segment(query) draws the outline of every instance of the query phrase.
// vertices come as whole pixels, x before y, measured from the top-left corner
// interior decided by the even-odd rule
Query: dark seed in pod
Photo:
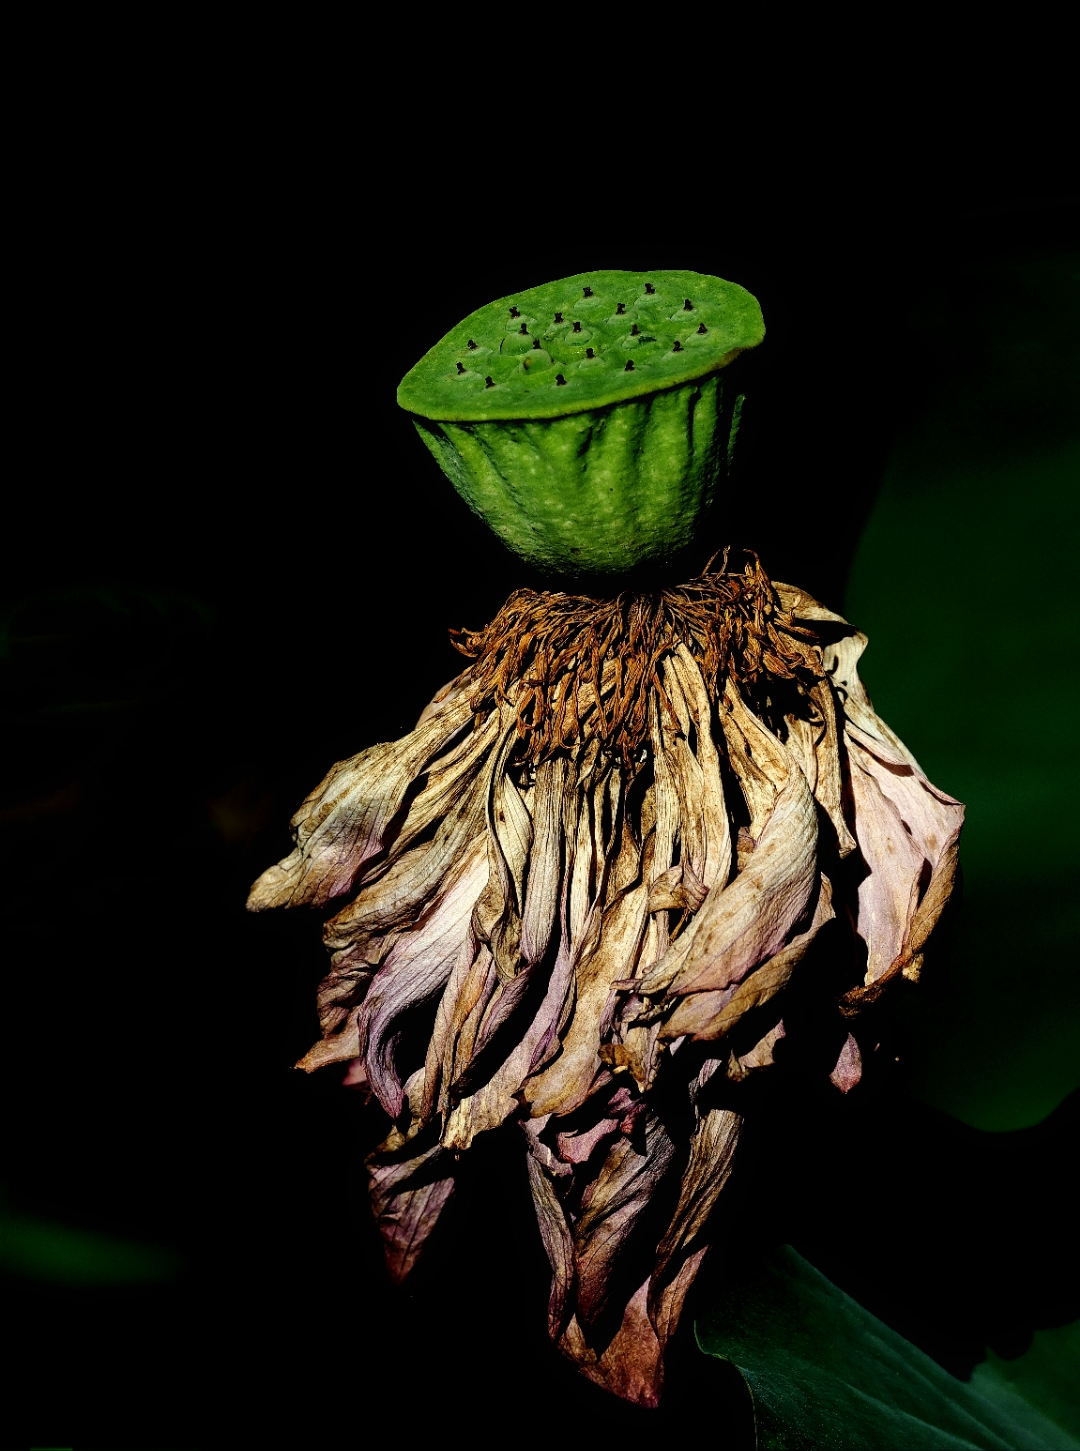
[[[634,370],[634,364],[632,359],[628,359],[623,370],[627,372]]]
[[[510,318],[516,318],[520,316],[520,313],[516,306],[511,306],[510,311]]]
[[[673,344],[672,352],[680,352],[683,350],[681,342],[679,340],[675,340]]]
[[[563,314],[560,312],[556,312],[554,316],[554,324],[561,324],[563,321]]]
[[[534,338],[533,347],[534,350],[538,350],[541,346],[540,339],[538,338]]]
[[[587,346],[586,353],[586,357],[589,359],[595,358],[595,354],[593,348]]]
[[[574,321],[573,326],[573,331],[576,333],[580,333],[581,329],[581,325],[580,321]]]
[[[556,386],[566,386],[566,380],[562,374],[556,374]]]
[[[461,362],[457,362],[457,368],[458,374],[464,374],[466,370],[464,366]]]
[[[646,294],[651,295],[655,294],[655,289],[652,284],[647,282],[645,285]]]
[[[688,297],[684,302],[684,306],[683,310],[689,311],[694,309],[691,301]]]
[[[593,292],[591,288],[587,286],[583,286],[583,296],[587,298],[593,296]]]
[[[488,376],[485,380],[485,386],[488,388],[495,387],[492,377]]]
[[[527,335],[527,324],[522,321],[519,331],[521,335]]]
[[[634,323],[631,330],[631,335],[636,336],[640,335],[640,328],[638,324]]]
[[[478,346],[473,339],[469,339],[467,345],[470,350],[476,350]]]
[[[619,303],[616,310],[617,315],[621,315],[625,314],[625,304]]]
[[[697,331],[699,335],[703,335],[707,333],[708,329],[704,323],[701,323]]]

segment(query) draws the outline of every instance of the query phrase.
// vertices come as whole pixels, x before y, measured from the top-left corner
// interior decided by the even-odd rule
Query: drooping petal
[[[618,1255],[652,1198],[674,1158],[675,1147],[660,1118],[648,1111],[644,1117],[644,1143],[636,1144],[622,1134],[615,1139],[598,1174],[583,1197],[581,1213],[573,1227],[574,1251],[577,1282],[577,1319],[586,1330],[600,1319],[607,1309]]]
[[[370,986],[359,1016],[360,1047],[375,1094],[385,1111],[394,1119],[401,1113],[403,1091],[394,1056],[399,1034],[395,1031],[403,1015],[438,992],[445,984],[466,941],[473,908],[486,876],[486,852],[483,837],[476,840],[457,866],[436,903],[412,933],[398,939]]]
[[[432,758],[449,745],[470,720],[471,710],[466,700],[433,717],[399,741],[377,745],[335,766],[317,789],[305,800],[292,822],[296,847],[289,857],[262,874],[251,889],[247,909],[258,911],[280,906],[322,905],[350,890],[367,864],[383,849],[387,835],[408,791]]]
[[[736,985],[680,997],[661,1028],[661,1038],[671,1041],[685,1035],[699,1041],[717,1039],[727,1034],[744,1015],[768,1002],[784,988],[825,924],[836,919],[829,879],[822,876],[813,920],[807,930],[794,936],[775,954]]]
[[[410,1272],[455,1186],[453,1158],[438,1143],[411,1158],[382,1157],[376,1152],[368,1161],[369,1192],[382,1239],[386,1264],[393,1282],[400,1284]]]
[[[677,1323],[684,1299],[707,1245],[702,1237],[709,1218],[730,1175],[742,1120],[740,1116],[729,1109],[714,1107],[700,1115],[691,1140],[689,1157],[681,1179],[679,1200],[671,1221],[657,1248],[655,1268],[651,1279],[648,1300],[650,1317],[661,1346],[665,1345]],[[689,1275],[681,1274],[685,1267],[690,1270]]]
[[[676,995],[723,990],[780,950],[792,928],[805,911],[818,877],[816,857],[816,824],[813,801],[803,775],[794,768],[778,794],[750,864],[725,890],[711,892],[697,917],[690,947],[673,975],[664,960],[637,987],[642,994],[666,993]]]
[[[875,776],[853,760],[850,781],[855,810],[855,832],[868,872],[858,886],[858,932],[867,945],[866,984],[886,976],[898,956],[918,902],[924,856],[905,829],[903,821],[892,802],[883,794]]]

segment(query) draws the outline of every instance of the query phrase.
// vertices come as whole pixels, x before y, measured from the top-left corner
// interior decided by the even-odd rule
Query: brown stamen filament
[[[711,699],[716,705],[730,678],[744,691],[775,686],[777,677],[804,686],[822,678],[824,671],[816,637],[788,616],[755,554],[741,574],[705,573],[681,586],[648,593],[624,592],[614,599],[602,600],[550,591],[517,590],[486,629],[451,631],[454,647],[475,662],[469,671],[472,707],[479,719],[501,704],[514,708],[520,740],[515,759],[533,767],[563,748],[593,739],[632,776],[640,767],[649,736],[648,699],[653,689],[664,704],[659,664],[682,643],[698,662]]]

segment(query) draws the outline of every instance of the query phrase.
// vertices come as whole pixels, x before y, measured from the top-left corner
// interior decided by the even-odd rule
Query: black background
[[[482,1142],[411,1290],[390,1290],[364,1199],[361,1158],[382,1127],[331,1070],[310,1080],[289,1067],[315,1037],[314,987],[324,968],[315,919],[243,914],[249,882],[288,849],[287,817],[333,761],[404,732],[457,665],[446,628],[484,623],[527,574],[462,506],[393,401],[397,380],[460,316],[497,295],[592,266],[683,267],[736,279],[760,297],[769,332],[729,536],[759,549],[767,568],[840,609],[852,552],[915,384],[935,368],[897,321],[933,278],[963,277],[973,258],[1061,244],[1076,214],[1051,191],[908,192],[901,208],[875,189],[770,197],[751,207],[673,206],[661,229],[632,206],[583,227],[573,199],[546,225],[519,188],[495,209],[461,180],[401,169],[396,179],[314,164],[284,146],[274,165],[248,149],[240,126],[207,167],[174,136],[144,169],[126,151],[76,155],[29,275],[30,326],[16,398],[21,447],[13,524],[4,541],[4,604],[14,641],[5,690],[3,1075],[7,1105],[0,1176],[24,1211],[179,1249],[187,1269],[178,1284],[120,1291],[64,1288],[7,1276],[6,1435],[107,1447],[174,1448],[287,1439],[304,1446],[351,1444],[391,1415],[405,1444],[446,1424],[485,1439],[539,1437],[554,1425],[575,1446],[609,1433],[708,1430],[723,1444],[747,1445],[749,1416],[738,1380],[694,1349],[687,1316],[662,1410],[651,1414],[608,1400],[560,1362],[543,1335],[547,1279],[516,1143]],[[789,1240],[885,1319],[963,1376],[988,1345],[1016,1355],[1034,1328],[1080,1314],[1066,1184],[1075,1102],[1041,1126],[1002,1137],[971,1130],[878,1084],[841,1103],[827,1093],[760,1107],[741,1196],[747,1212],[709,1273],[721,1278],[763,1243]]]

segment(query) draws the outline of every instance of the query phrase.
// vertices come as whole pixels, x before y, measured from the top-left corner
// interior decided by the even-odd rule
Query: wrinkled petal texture
[[[769,695],[731,677],[709,682],[685,642],[667,653],[642,708],[649,746],[633,772],[590,740],[529,766],[515,750],[522,734],[511,683],[486,715],[473,715],[467,671],[438,695],[411,734],[336,765],[293,819],[295,850],[254,884],[249,907],[308,905],[324,909],[331,968],[318,993],[322,1036],[298,1067],[349,1062],[347,1082],[375,1095],[394,1127],[368,1163],[372,1201],[394,1279],[407,1276],[453,1189],[460,1158],[478,1135],[514,1120],[521,1128],[540,1233],[552,1267],[549,1334],[588,1377],[628,1400],[654,1406],[662,1390],[663,1352],[709,1242],[709,1219],[730,1174],[741,1127],[740,1083],[782,1061],[802,1020],[784,1012],[791,995],[827,980],[831,1083],[844,1094],[856,1087],[874,1043],[860,1041],[857,1013],[899,976],[917,980],[928,938],[952,890],[963,807],[934,786],[873,709],[856,670],[866,638],[800,590],[777,584],[780,602],[802,626],[825,625],[816,680],[785,679]],[[591,686],[601,706],[616,671],[594,664]]]

